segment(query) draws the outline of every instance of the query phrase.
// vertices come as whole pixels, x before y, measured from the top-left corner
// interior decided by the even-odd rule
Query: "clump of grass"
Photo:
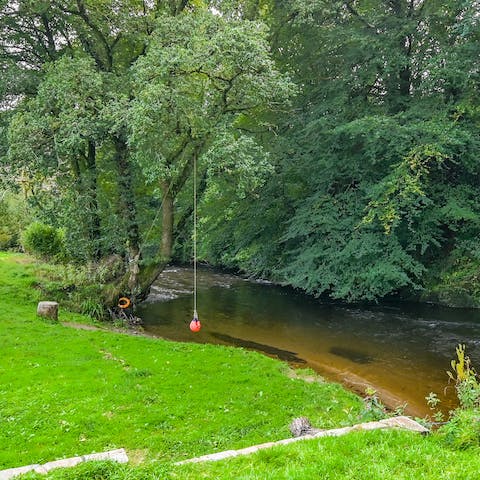
[[[446,371],[450,381],[454,383],[459,405],[459,407],[452,412],[449,421],[440,429],[440,433],[449,445],[460,449],[464,449],[472,447],[480,447],[480,383],[477,374],[471,364],[470,358],[466,354],[465,345],[459,344],[456,348],[456,353],[457,359],[451,360],[451,371]],[[434,399],[436,395],[430,394]]]
[[[315,479],[348,480],[395,480],[412,479],[435,480],[460,478],[473,480],[478,478],[478,470],[480,466],[480,455],[473,456],[463,452],[456,452],[447,448],[435,437],[423,437],[416,433],[392,430],[378,430],[367,432],[356,432],[340,437],[330,437],[283,446],[261,451],[251,456],[239,457],[226,461],[183,465],[171,470],[172,478],[192,479],[201,478],[215,478],[219,479],[240,478],[244,480],[265,479],[292,480]]]

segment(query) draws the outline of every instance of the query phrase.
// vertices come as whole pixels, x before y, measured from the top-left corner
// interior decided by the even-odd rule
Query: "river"
[[[253,349],[284,360],[297,367],[310,367],[329,380],[336,381],[361,394],[368,387],[374,388],[385,404],[392,408],[406,404],[406,414],[424,416],[430,413],[424,397],[435,391],[441,399],[442,410],[447,411],[455,406],[454,390],[446,374],[458,343],[465,343],[473,365],[480,365],[480,310],[452,309],[424,304],[385,304],[367,307],[347,306],[322,302],[292,289],[254,281],[204,268],[198,270],[198,310],[203,329],[198,333],[191,333],[188,327],[192,317],[192,270],[184,267],[168,267],[155,284],[149,297],[139,308],[138,314],[143,318],[147,333],[171,340],[232,345]]]

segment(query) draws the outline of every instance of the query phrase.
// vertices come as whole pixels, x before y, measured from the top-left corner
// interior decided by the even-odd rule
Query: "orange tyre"
[[[131,304],[131,302],[129,298],[125,297],[121,297],[118,302],[118,307],[122,309],[124,309],[128,308]]]

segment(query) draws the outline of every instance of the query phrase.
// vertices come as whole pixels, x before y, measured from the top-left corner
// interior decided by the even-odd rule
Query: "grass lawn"
[[[39,293],[33,288],[37,266],[25,256],[1,253],[0,258],[0,296],[3,300],[0,315],[0,469],[123,447],[135,461],[150,460],[173,461],[226,449],[239,448],[289,436],[288,426],[293,417],[307,415],[314,424],[326,428],[355,423],[362,408],[362,400],[337,385],[289,378],[286,365],[257,353],[228,347],[170,342],[109,332],[77,330],[38,319],[35,313]],[[80,316],[61,311],[61,320],[79,322]]]
[[[23,479],[70,480],[253,479],[348,479],[363,480],[387,479],[476,480],[480,478],[480,449],[455,450],[448,447],[438,435],[424,437],[410,432],[392,431],[356,432],[340,438],[324,438],[261,451],[253,455],[215,462],[174,466],[175,461],[221,450],[238,448],[288,437],[288,425],[293,417],[307,415],[317,427],[329,428],[359,422],[364,408],[360,399],[337,385],[320,382],[309,383],[289,376],[286,365],[256,353],[227,347],[169,342],[105,331],[78,330],[38,319],[34,312],[40,293],[33,288],[39,266],[26,256],[0,253],[0,293],[3,303],[0,314],[0,469],[124,447],[132,461],[128,466],[99,461],[83,464],[73,469],[57,470],[45,476],[26,474]],[[90,321],[79,316],[61,311],[61,321]]]

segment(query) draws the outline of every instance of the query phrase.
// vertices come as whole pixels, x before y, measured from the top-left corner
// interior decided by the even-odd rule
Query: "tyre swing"
[[[190,323],[189,327],[192,332],[196,333],[200,331],[201,327],[201,323],[198,317],[197,308],[197,187],[196,182],[197,170],[196,153],[193,159],[193,209],[194,207],[193,216],[193,220],[194,224],[193,231],[193,292],[193,318]]]

